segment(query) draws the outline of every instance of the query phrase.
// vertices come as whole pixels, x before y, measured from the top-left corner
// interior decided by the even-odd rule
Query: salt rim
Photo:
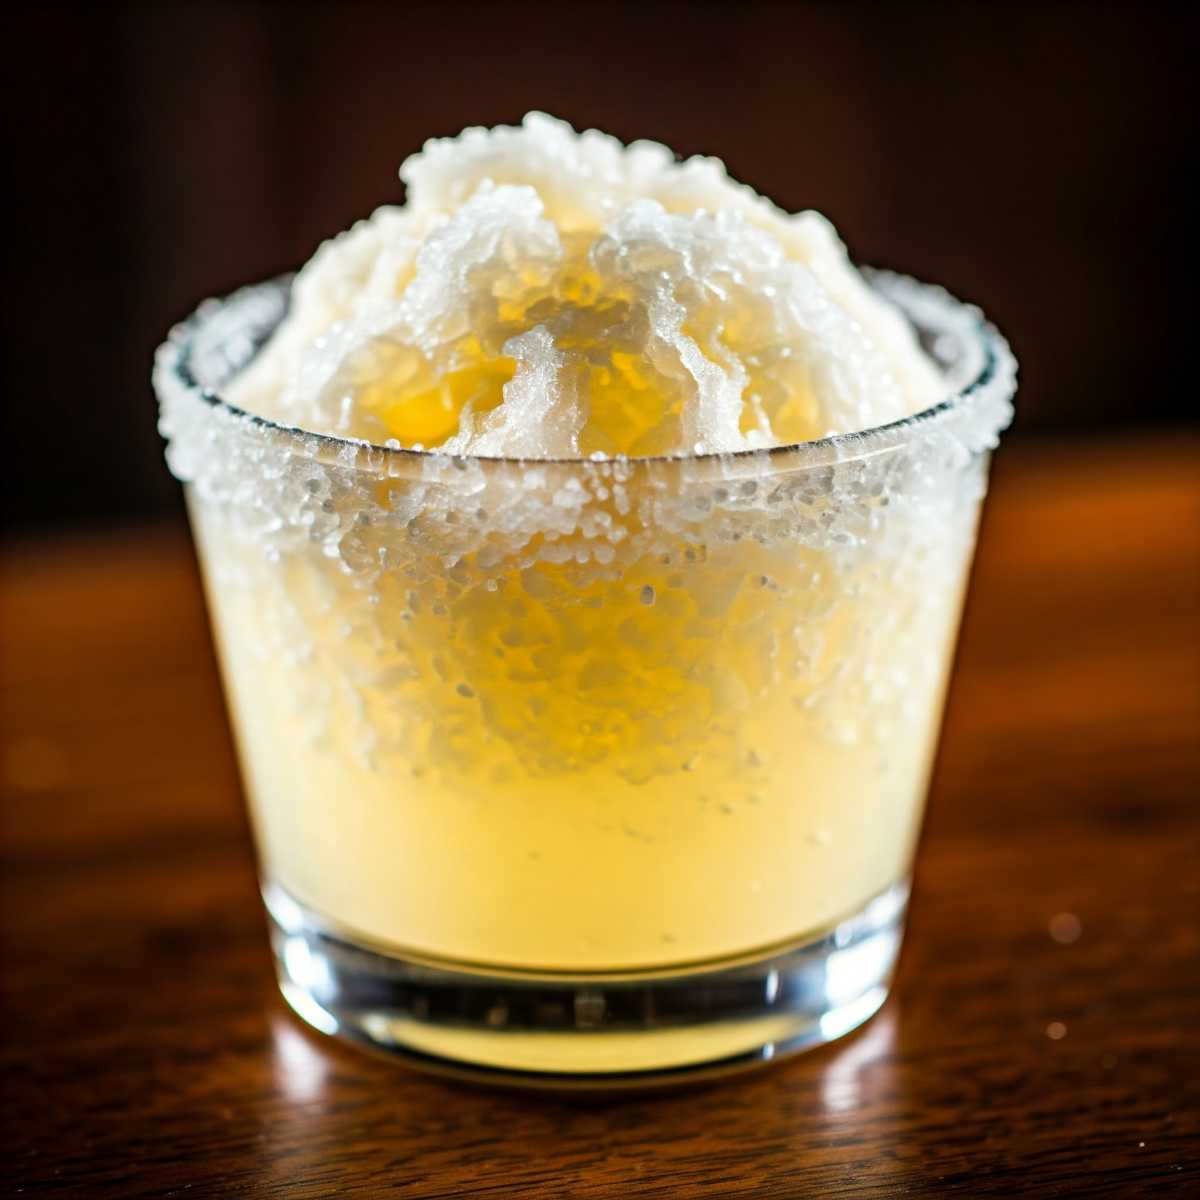
[[[956,339],[970,353],[966,361],[949,364],[951,393],[923,410],[880,425],[801,442],[697,454],[689,451],[641,456],[586,457],[529,457],[459,453],[387,445],[285,424],[238,407],[198,382],[191,366],[196,342],[219,316],[260,296],[267,305],[282,300],[295,275],[288,274],[202,302],[190,316],[173,327],[155,355],[153,383],[164,407],[176,399],[195,400],[244,426],[275,436],[305,458],[356,470],[378,472],[385,462],[433,465],[534,468],[619,466],[623,472],[650,470],[670,463],[715,468],[724,479],[744,474],[739,468],[818,467],[864,458],[905,444],[913,437],[948,427],[972,453],[994,449],[1013,416],[1012,397],[1016,389],[1017,363],[1005,338],[976,305],[959,300],[944,288],[887,270],[861,268],[869,283],[897,305],[907,321],[941,337]],[[246,368],[287,311],[284,301],[258,343],[245,329],[230,331],[241,340],[233,374]],[[160,430],[166,438],[172,432],[160,420]]]

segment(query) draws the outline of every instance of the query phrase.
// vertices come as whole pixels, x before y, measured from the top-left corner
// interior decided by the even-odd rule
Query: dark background
[[[204,3],[35,5],[6,18],[5,119],[14,178],[5,297],[6,514],[13,525],[144,516],[178,509],[177,491],[162,465],[148,378],[153,347],[202,298],[301,264],[321,240],[402,194],[395,169],[427,136],[516,119],[534,107],[629,138],[655,137],[682,153],[708,152],[787,208],[817,207],[833,219],[858,260],[905,269],[979,303],[1010,337],[1023,368],[1017,436],[1196,420],[1183,384],[1193,322],[1181,242],[1195,216],[1195,194],[1184,173],[1195,144],[1195,24],[1183,8],[1141,5],[607,3],[307,4]]]

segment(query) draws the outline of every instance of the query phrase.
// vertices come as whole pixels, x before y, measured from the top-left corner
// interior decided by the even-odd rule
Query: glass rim
[[[239,407],[196,379],[191,362],[196,341],[213,317],[254,293],[285,290],[289,296],[295,272],[289,272],[206,301],[173,328],[158,351],[155,378],[164,368],[182,390],[215,411],[285,439],[307,458],[324,459],[331,451],[342,464],[358,467],[357,454],[369,453],[374,468],[391,459],[414,465],[423,462],[479,464],[480,468],[597,467],[618,464],[627,469],[698,464],[762,464],[788,459],[811,460],[812,466],[831,459],[843,461],[859,449],[864,456],[885,448],[880,441],[899,445],[952,415],[972,411],[994,393],[1007,402],[1015,390],[1017,364],[1005,338],[976,305],[960,300],[944,288],[889,270],[862,265],[862,275],[896,307],[913,330],[972,339],[979,366],[942,399],[914,413],[861,430],[830,434],[817,439],[729,451],[682,452],[637,456],[510,456],[444,452],[435,447],[417,450],[290,425]],[[940,317],[940,326],[920,324],[918,315]],[[242,371],[262,349],[262,344],[237,369]]]

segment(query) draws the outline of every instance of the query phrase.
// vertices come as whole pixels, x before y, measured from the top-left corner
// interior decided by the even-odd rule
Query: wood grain
[[[3,872],[0,913],[4,1102],[0,1175],[15,1194],[117,1197],[372,1196],[672,1197],[1117,1196],[1200,1194],[1200,492],[1195,435],[1171,439],[1006,446],[998,462],[919,865],[910,928],[894,996],[879,1016],[850,1040],[772,1068],[684,1093],[573,1101],[474,1089],[412,1073],[312,1035],[285,1012],[275,992],[238,785],[189,542],[172,526],[8,545],[3,562]]]

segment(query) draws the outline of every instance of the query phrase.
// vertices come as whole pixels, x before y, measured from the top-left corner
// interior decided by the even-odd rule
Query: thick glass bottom
[[[843,1036],[869,1018],[884,1003],[901,940],[908,890],[907,881],[885,890],[855,915],[803,942],[752,955],[670,970],[577,974],[494,970],[406,957],[359,944],[336,932],[276,884],[264,886],[281,991],[293,1010],[311,1026],[429,1069],[497,1082],[537,1087],[600,1088],[667,1084],[762,1063]]]

